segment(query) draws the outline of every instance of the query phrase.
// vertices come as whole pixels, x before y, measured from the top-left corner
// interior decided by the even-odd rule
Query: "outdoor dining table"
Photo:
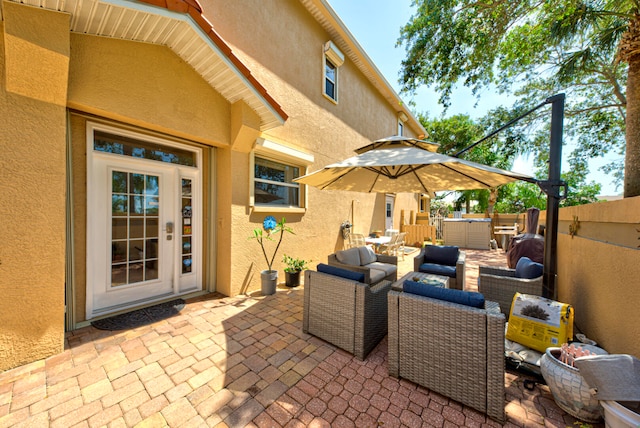
[[[373,245],[374,250],[377,254],[378,253],[381,245],[385,245],[389,243],[391,240],[391,236],[381,236],[379,237],[366,237],[365,239],[365,243],[368,244]]]

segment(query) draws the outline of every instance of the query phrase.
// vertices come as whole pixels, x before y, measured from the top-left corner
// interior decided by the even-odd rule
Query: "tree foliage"
[[[629,24],[639,22],[639,0],[559,0],[555,1],[505,0],[482,2],[471,0],[414,0],[415,12],[403,28],[398,43],[406,45],[406,57],[402,64],[400,81],[405,91],[412,92],[422,85],[433,86],[440,94],[439,103],[448,108],[453,88],[460,84],[470,87],[476,96],[486,87],[497,87],[500,92],[514,94],[517,101],[499,113],[510,118],[516,117],[556,93],[566,92],[565,133],[577,146],[571,154],[572,162],[583,162],[590,158],[612,153],[621,157],[605,167],[605,172],[616,172],[621,177],[622,157],[627,156],[625,179],[625,197],[640,193],[640,172],[636,166],[629,168],[629,159],[640,158],[640,133],[627,130],[625,142],[625,123],[640,124],[640,109],[627,109],[627,97],[640,98],[640,73],[628,73],[635,65],[640,71],[640,32]],[[520,150],[532,151],[543,163],[543,152],[548,151],[548,133],[542,123],[549,122],[550,112],[540,111],[517,125],[524,129],[515,133],[529,135]],[[637,182],[636,187],[628,185],[627,181]]]

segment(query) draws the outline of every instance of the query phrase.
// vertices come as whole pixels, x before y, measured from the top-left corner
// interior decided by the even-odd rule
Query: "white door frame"
[[[385,196],[385,230],[393,229],[394,211],[395,195],[387,194]]]
[[[87,126],[87,187],[86,316],[87,320],[110,313],[198,290],[202,283],[203,262],[202,251],[202,150],[170,141],[101,124],[89,122]],[[138,172],[160,176],[160,197],[158,257],[159,267],[158,279],[115,287],[111,287],[111,173],[115,170],[126,172]],[[187,166],[102,152],[94,150],[94,131],[100,131],[141,141],[194,152],[197,167]],[[182,183],[183,179],[191,182],[191,196],[186,199],[191,205],[189,221],[191,228],[191,244],[189,256],[182,257],[183,245],[184,223]],[[190,272],[183,273],[183,258],[190,258]],[[173,231],[167,231],[168,222],[173,224]]]

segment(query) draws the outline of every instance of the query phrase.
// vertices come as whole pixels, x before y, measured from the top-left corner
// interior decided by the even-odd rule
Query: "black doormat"
[[[169,318],[179,313],[185,307],[185,302],[182,298],[145,308],[103,319],[90,322],[97,329],[114,331],[137,328],[146,325],[165,319]]]

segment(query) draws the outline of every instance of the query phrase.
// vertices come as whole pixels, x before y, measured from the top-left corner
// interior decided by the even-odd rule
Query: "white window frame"
[[[329,41],[323,45],[323,63],[322,68],[323,72],[322,87],[322,93],[326,98],[336,104],[338,103],[339,95],[339,68],[344,64],[344,55],[333,42]],[[335,80],[330,80],[326,73],[327,69],[327,63],[330,63],[335,69]],[[333,85],[334,91],[334,95],[333,97],[327,93],[326,84],[329,79]]]
[[[299,168],[301,176],[305,174],[308,166],[314,162],[314,156],[303,152],[297,149],[269,140],[262,138],[258,138],[250,157],[250,187],[249,191],[250,199],[249,204],[253,212],[277,212],[300,213],[306,212],[307,198],[306,185],[298,184],[299,194],[299,206],[282,206],[266,204],[257,204],[255,201],[255,158],[259,157]],[[281,184],[286,186],[286,182]]]

